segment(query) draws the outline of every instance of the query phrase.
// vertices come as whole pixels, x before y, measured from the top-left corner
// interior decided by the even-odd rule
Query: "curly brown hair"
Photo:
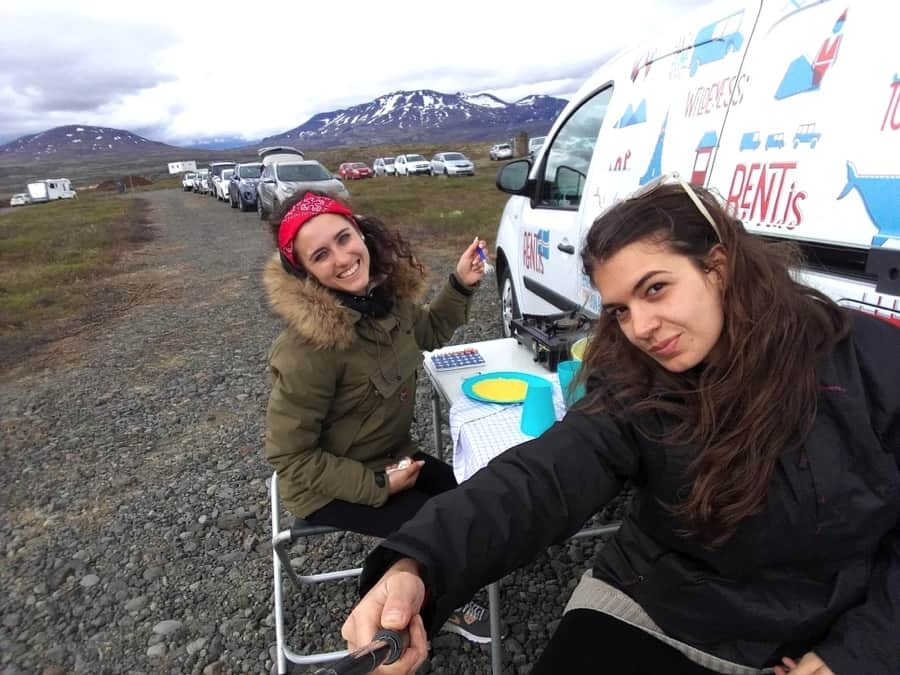
[[[397,230],[391,230],[380,219],[370,216],[354,214],[353,219],[355,225],[365,237],[365,242],[370,254],[370,276],[384,276],[385,280],[382,285],[383,290],[390,296],[394,296],[394,273],[398,265],[406,264],[424,279],[427,273],[425,266],[417,259],[410,245]],[[315,190],[303,190],[292,195],[282,203],[277,211],[270,216],[268,220],[276,249],[278,248],[278,232],[282,220],[294,205],[303,199],[306,194],[310,193],[337,201],[352,210],[348,202],[329,193]],[[309,274],[298,260],[298,266],[290,270],[299,277]]]
[[[824,294],[797,281],[790,272],[803,261],[798,248],[789,242],[773,243],[747,232],[708,191],[697,187],[695,192],[716,222],[716,232],[679,184],[658,186],[646,195],[618,203],[596,219],[587,236],[581,254],[585,274],[591,277],[592,270],[624,247],[641,240],[652,241],[689,258],[701,271],[716,267],[723,280],[724,327],[719,344],[703,366],[681,373],[669,372],[628,341],[612,315],[604,314],[595,322],[581,375],[601,372],[609,386],[596,390],[585,409],[640,420],[645,413],[669,415],[677,422],[659,438],[636,424],[643,435],[668,444],[698,446],[699,452],[689,467],[690,492],[670,508],[685,526],[683,532],[715,548],[730,538],[742,520],[764,509],[771,477],[781,452],[802,442],[813,424],[817,396],[816,365],[849,331],[846,313]],[[726,264],[717,266],[711,250],[720,245],[725,251]]]

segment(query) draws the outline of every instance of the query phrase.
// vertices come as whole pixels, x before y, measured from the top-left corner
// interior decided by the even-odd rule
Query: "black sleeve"
[[[411,557],[423,565],[431,600],[421,613],[430,634],[439,629],[454,608],[464,603],[481,587],[528,563],[551,544],[573,535],[596,512],[620,491],[625,481],[638,473],[637,445],[631,428],[605,417],[573,411],[539,438],[506,451],[458,488],[430,499],[415,517],[382,543],[367,559],[359,587],[364,594],[399,557]]]

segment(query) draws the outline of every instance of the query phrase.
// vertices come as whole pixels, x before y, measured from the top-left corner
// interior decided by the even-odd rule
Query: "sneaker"
[[[470,641],[482,644],[491,643],[491,634],[488,610],[471,601],[464,606],[454,611],[443,626],[442,630],[459,634]]]

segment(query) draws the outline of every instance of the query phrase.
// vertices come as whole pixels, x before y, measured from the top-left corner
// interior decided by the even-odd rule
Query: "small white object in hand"
[[[486,276],[492,274],[495,268],[489,263],[487,255],[482,247],[479,245],[477,248],[478,253],[484,265],[484,272]]]

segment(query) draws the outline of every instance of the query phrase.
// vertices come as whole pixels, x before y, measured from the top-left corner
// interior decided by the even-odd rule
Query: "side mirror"
[[[496,183],[497,188],[503,192],[513,195],[520,195],[527,196],[528,178],[532,165],[531,161],[527,159],[522,159],[511,162],[505,165],[497,174]]]

